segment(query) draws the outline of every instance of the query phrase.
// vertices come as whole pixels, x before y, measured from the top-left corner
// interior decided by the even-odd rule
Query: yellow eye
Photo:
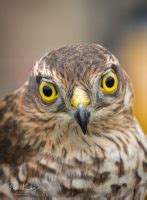
[[[59,94],[57,90],[53,84],[48,82],[42,81],[39,88],[39,92],[41,97],[45,102],[50,103],[54,101],[58,98]]]
[[[112,71],[109,72],[102,77],[100,85],[100,89],[104,92],[110,94],[112,94],[117,90],[118,86],[118,78],[116,74]]]

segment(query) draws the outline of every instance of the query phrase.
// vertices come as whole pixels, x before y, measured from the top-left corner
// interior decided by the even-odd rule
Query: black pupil
[[[106,85],[109,89],[110,88],[114,86],[114,78],[110,76],[110,78],[109,76],[106,80]]]
[[[43,88],[43,92],[45,96],[50,97],[52,94],[52,89],[48,86],[44,86]]]

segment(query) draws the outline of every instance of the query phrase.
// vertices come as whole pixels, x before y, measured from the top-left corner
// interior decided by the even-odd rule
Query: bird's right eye
[[[44,101],[47,103],[51,103],[55,101],[59,96],[59,94],[54,84],[49,82],[43,81],[41,81],[39,88],[39,92],[42,99]]]

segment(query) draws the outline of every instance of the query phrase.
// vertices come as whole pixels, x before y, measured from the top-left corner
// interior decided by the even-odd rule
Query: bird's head
[[[132,88],[128,77],[116,58],[108,51],[99,45],[76,45],[74,46],[65,47],[54,51],[52,51],[44,56],[36,63],[29,80],[25,85],[22,97],[22,104],[26,118],[22,120],[26,127],[28,127],[30,133],[34,131],[34,136],[32,136],[32,140],[38,137],[44,138],[47,142],[49,137],[53,143],[64,143],[64,138],[74,138],[75,142],[78,136],[85,137],[96,131],[97,133],[105,131],[111,128],[112,124],[119,124],[121,120],[123,120],[121,113],[130,112],[132,107]]]

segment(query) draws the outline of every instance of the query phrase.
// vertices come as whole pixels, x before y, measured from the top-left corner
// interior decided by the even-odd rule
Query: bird
[[[133,107],[134,97],[132,84],[129,77],[115,56],[109,51],[99,44],[79,44],[62,47],[47,53],[37,61],[30,73],[29,77],[22,87],[0,99],[0,199],[33,200],[126,200],[144,200],[147,189],[147,141],[142,129],[134,114]]]

